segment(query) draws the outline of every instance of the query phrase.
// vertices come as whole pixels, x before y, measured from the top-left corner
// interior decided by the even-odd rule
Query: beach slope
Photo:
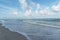
[[[25,36],[19,33],[10,31],[10,30],[2,26],[1,22],[0,25],[0,40],[28,40]]]

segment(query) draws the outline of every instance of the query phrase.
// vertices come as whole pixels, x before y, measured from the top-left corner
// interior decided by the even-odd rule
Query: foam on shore
[[[27,37],[29,36],[25,36],[27,35],[22,33],[13,32],[6,28],[2,26],[1,22],[0,24],[0,40],[31,40]]]

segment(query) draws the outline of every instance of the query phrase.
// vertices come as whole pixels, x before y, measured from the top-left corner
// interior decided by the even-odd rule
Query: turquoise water
[[[47,20],[4,20],[3,24],[4,24],[7,29],[8,27],[11,31],[20,32],[18,33],[22,32],[25,33],[33,40],[60,40],[60,29],[59,28],[55,28],[51,27],[51,28],[47,26],[41,25],[33,24],[33,22],[40,24],[43,23],[41,24],[46,24],[58,26],[60,25],[60,20],[59,22],[57,21],[49,20],[51,21]],[[31,22],[31,24],[29,23],[27,22]]]

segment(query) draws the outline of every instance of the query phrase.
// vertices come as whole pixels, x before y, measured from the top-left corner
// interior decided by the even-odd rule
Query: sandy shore
[[[10,30],[2,26],[1,22],[0,25],[0,40],[28,40],[25,36],[19,33],[10,31]]]

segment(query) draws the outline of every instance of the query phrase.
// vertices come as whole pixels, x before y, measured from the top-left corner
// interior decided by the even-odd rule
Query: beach
[[[20,33],[15,32],[11,31],[3,26],[2,25],[0,22],[0,40],[29,40],[26,36]]]
[[[60,24],[60,21],[56,20],[58,21],[50,20],[39,20],[41,19],[33,20],[17,20],[19,19],[15,20],[11,19],[12,20],[4,20],[5,29],[6,28],[7,28],[12,31],[20,33],[20,32],[24,33],[32,40],[60,40],[60,26],[59,28]]]

